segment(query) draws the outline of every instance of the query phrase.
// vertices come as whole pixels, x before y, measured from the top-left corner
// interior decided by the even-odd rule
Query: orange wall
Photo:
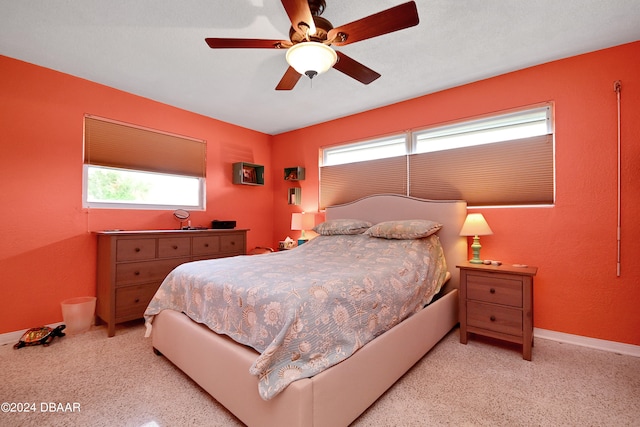
[[[299,208],[286,205],[286,188],[290,185],[276,178],[274,200],[276,240],[292,233],[289,229],[290,211],[315,211],[318,205],[318,149],[322,147],[548,101],[555,103],[556,145],[556,202],[555,207],[474,209],[483,213],[495,234],[482,237],[482,257],[513,263],[525,263],[539,267],[534,290],[534,325],[538,328],[631,344],[640,345],[640,264],[636,247],[640,239],[640,129],[640,42],[629,44],[546,64],[515,72],[322,124],[275,136],[272,155],[274,170],[297,165],[306,167],[307,179],[301,182],[303,203]],[[616,277],[617,171],[617,107],[613,84],[617,79],[622,81],[622,277]]]
[[[271,137],[57,72],[0,56],[0,266],[0,334],[63,320],[59,303],[66,298],[95,294],[96,241],[91,231],[106,229],[170,229],[179,226],[171,211],[90,210],[82,209],[81,191],[83,148],[83,115],[87,113],[207,140],[207,212],[192,212],[192,225],[208,225],[212,219],[235,219],[239,228],[249,228],[248,247],[273,244],[273,180],[267,175],[265,187],[231,185],[231,164],[239,160],[267,165],[271,164]]]
[[[640,120],[640,41],[631,44],[538,66],[296,131],[272,137],[158,103],[97,84],[0,56],[0,209],[2,213],[0,224],[0,334],[62,320],[59,301],[71,297],[95,294],[95,240],[90,231],[105,229],[174,228],[176,224],[169,211],[83,210],[81,204],[82,144],[82,115],[88,113],[208,140],[207,212],[193,212],[193,225],[206,225],[212,219],[237,219],[239,227],[250,228],[248,246],[273,245],[286,236],[299,237],[290,228],[290,214],[301,210],[314,211],[318,205],[318,148],[546,101],[555,102],[556,119],[557,204],[551,208],[516,208],[482,209],[495,234],[483,237],[483,257],[539,266],[535,287],[535,327],[640,346],[640,263],[635,262],[634,243],[640,240],[640,192],[637,185],[640,166]],[[616,100],[612,82],[622,80],[622,276],[616,278]],[[248,161],[265,165],[267,174],[264,188],[231,185],[231,162]],[[300,165],[306,167],[306,180],[296,184],[302,187],[303,206],[287,205],[287,188],[295,184],[283,180],[283,168]]]

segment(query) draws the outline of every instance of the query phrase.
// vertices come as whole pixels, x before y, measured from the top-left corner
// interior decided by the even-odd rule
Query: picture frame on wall
[[[247,165],[243,165],[243,182],[248,183],[256,184],[257,182],[257,177],[256,168],[252,166]]]

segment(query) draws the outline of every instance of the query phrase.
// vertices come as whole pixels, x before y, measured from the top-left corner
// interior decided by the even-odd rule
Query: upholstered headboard
[[[466,217],[466,202],[458,200],[430,200],[392,194],[383,194],[366,197],[346,204],[326,207],[326,220],[345,218],[366,220],[375,224],[384,221],[414,219],[428,219],[444,224],[438,235],[444,250],[449,272],[451,273],[451,279],[447,285],[447,289],[459,287],[459,273],[456,265],[466,261],[468,255],[466,238],[459,235],[460,230]]]

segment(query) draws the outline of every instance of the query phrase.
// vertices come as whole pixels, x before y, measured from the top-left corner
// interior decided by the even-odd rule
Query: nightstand
[[[514,267],[510,265],[495,266],[491,265],[465,263],[457,266],[460,270],[460,342],[466,344],[470,333],[481,335],[521,344],[523,349],[523,359],[530,361],[533,343],[533,278],[536,274],[538,267]]]

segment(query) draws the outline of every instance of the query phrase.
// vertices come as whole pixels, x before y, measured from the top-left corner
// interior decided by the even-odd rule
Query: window
[[[409,194],[416,197],[436,199],[464,199],[471,206],[538,205],[554,203],[554,148],[551,106],[539,107],[413,132],[414,152],[409,158]]]
[[[206,145],[205,141],[174,135],[110,120],[85,116],[85,136],[83,180],[83,207],[97,208],[168,209],[182,208],[203,210],[205,205],[205,195]]]
[[[431,199],[465,199],[470,206],[538,205],[553,204],[555,187],[553,122],[551,104],[502,114],[424,129],[411,132],[411,149],[400,154],[400,144],[398,136],[396,156],[402,156],[404,161],[380,165],[381,160],[373,160],[380,149],[377,144],[392,138],[323,149],[323,162],[320,179],[321,207],[325,207],[337,200],[341,203],[376,192],[381,188],[387,192]],[[368,156],[362,165],[346,164],[340,169],[332,164],[328,165],[332,154],[355,153],[366,152]],[[403,180],[407,181],[404,187],[398,184]]]
[[[170,208],[177,207],[194,209],[201,208],[200,203],[204,183],[202,179],[193,177],[102,167],[98,166],[86,165],[86,185],[87,193],[85,199],[88,206],[93,207],[130,208],[134,207],[143,208]]]
[[[552,134],[550,107],[541,107],[492,117],[432,128],[413,133],[414,145],[413,154],[423,153],[467,147],[521,139],[531,137]]]
[[[396,135],[394,136],[377,139],[370,141],[356,143],[334,147],[327,148],[323,150],[323,166],[328,166],[393,157],[407,154],[407,139],[405,135]]]
[[[321,208],[351,201],[375,193],[386,193],[407,194],[407,136],[403,134],[357,143],[341,146],[328,148],[323,150],[323,165],[320,170],[320,204]]]

